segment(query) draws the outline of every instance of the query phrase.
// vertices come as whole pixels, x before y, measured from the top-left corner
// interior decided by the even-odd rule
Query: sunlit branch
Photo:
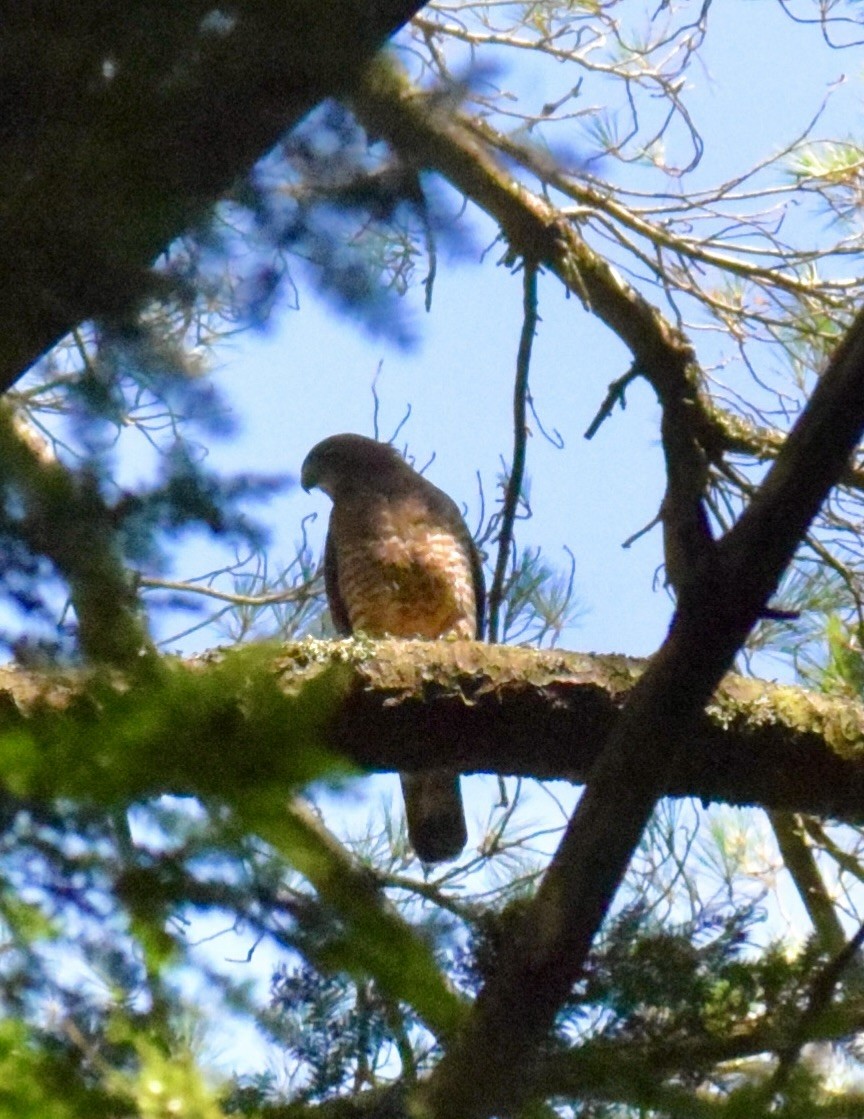
[[[806,837],[806,831],[801,817],[797,814],[773,811],[767,814],[786,868],[790,875],[821,944],[827,952],[835,954],[843,950],[846,940],[844,931],[815,858]]]

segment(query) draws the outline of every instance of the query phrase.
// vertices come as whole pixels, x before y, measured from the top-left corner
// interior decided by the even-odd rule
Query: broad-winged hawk
[[[435,638],[451,635],[468,639],[482,637],[485,596],[481,564],[470,533],[455,502],[407,464],[394,447],[356,434],[338,434],[321,441],[310,451],[302,466],[301,482],[305,490],[318,486],[333,500],[325,549],[325,586],[334,627],[343,635],[361,631],[372,637]],[[458,857],[466,841],[466,828],[458,775],[447,770],[401,775],[410,842],[421,862],[432,863]]]

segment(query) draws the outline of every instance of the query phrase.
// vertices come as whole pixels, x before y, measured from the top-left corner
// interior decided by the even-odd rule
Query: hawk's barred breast
[[[348,503],[343,509],[334,509],[332,530],[342,542],[339,550],[338,587],[354,630],[362,630],[372,636],[418,637],[432,639],[450,634],[471,639],[476,633],[476,602],[469,540],[464,540],[460,524],[451,529],[429,523],[426,505],[409,497],[396,502],[365,502],[361,510]]]

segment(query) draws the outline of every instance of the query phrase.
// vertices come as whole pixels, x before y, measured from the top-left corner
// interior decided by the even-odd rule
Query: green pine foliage
[[[54,14],[3,3],[0,86],[3,207],[25,181],[76,183],[81,207],[106,193],[105,228],[82,227],[50,197],[33,198],[33,227],[15,210],[21,255],[22,353],[41,332],[47,290],[62,338],[5,397],[0,414],[0,636],[8,658],[0,682],[0,1119],[214,1119],[233,1114],[269,1119],[427,1116],[423,1093],[516,944],[528,955],[551,930],[530,926],[533,898],[570,811],[570,793],[551,783],[486,779],[487,829],[459,863],[429,871],[412,858],[397,809],[357,823],[358,774],[321,744],[350,687],[350,650],[331,660],[321,573],[304,531],[285,562],[268,551],[265,505],[286,479],[217,473],[206,464],[208,440],[233,434],[206,371],[218,344],[240,330],[260,327],[310,289],[371,333],[402,344],[410,333],[399,296],[420,286],[430,307],[439,260],[466,253],[474,234],[455,214],[467,197],[501,226],[503,262],[522,268],[535,250],[528,217],[543,215],[543,267],[630,344],[633,320],[657,339],[710,336],[703,370],[688,367],[686,412],[699,408],[705,522],[718,536],[748,503],[823,361],[843,337],[864,288],[860,265],[861,147],[855,139],[800,138],[749,174],[706,190],[687,179],[704,149],[685,96],[709,35],[707,3],[698,14],[665,3],[639,22],[619,3],[459,4],[425,8],[385,67],[398,94],[383,113],[357,72],[338,100],[304,66],[364,4],[320,5],[295,70],[313,110],[259,161],[214,184],[206,135],[173,155],[171,190],[145,161],[155,142],[153,104],[181,119],[214,73],[238,86],[220,86],[216,115],[238,144],[254,121],[243,116],[282,55],[274,35],[289,9],[270,3],[164,5],[136,0],[115,11],[90,1]],[[767,825],[690,803],[658,806],[613,906],[548,1034],[526,1060],[524,1116],[590,1119],[864,1116],[860,943],[864,845],[859,830],[801,816]],[[858,701],[863,695],[861,466],[853,463],[797,555],[779,597],[795,618],[765,617],[747,646],[820,691]],[[532,543],[528,482],[516,500],[517,544],[504,554],[500,637],[511,644],[555,646],[580,613],[574,565],[562,571]],[[500,85],[496,59],[528,53],[550,71],[568,66],[568,90],[531,110]],[[224,550],[219,569],[173,582],[164,576],[178,544],[197,532]],[[152,635],[164,619],[182,619],[179,640],[230,646],[190,659],[167,655]],[[505,467],[477,532],[492,573],[509,469]],[[861,21],[854,5],[821,4],[810,13],[828,36]],[[232,33],[265,26],[274,53],[231,58]],[[130,445],[150,455],[135,485],[116,480]],[[599,412],[598,427],[644,370],[635,363]],[[585,255],[562,262],[548,246],[576,230]],[[217,1059],[208,1048],[219,1028],[241,1040]],[[92,130],[66,146],[75,113],[92,114]],[[245,947],[240,961],[213,947],[228,932]],[[305,671],[288,686],[273,664],[281,656]],[[721,384],[727,341],[742,367]],[[382,37],[414,13],[396,2]],[[108,244],[112,221],[127,240]]]

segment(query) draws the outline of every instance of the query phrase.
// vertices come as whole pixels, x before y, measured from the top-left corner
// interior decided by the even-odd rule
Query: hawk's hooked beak
[[[308,493],[311,489],[316,487],[318,481],[316,472],[313,465],[307,456],[302,465],[300,479],[302,488]]]

